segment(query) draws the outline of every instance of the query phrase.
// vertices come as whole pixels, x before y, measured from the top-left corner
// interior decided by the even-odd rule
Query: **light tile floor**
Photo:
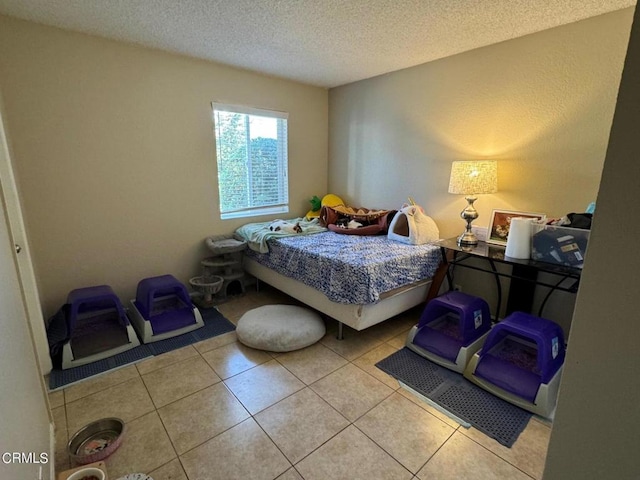
[[[125,442],[106,462],[110,480],[135,472],[148,473],[154,480],[263,479],[267,480],[394,479],[541,479],[551,427],[533,418],[512,448],[506,448],[473,428],[466,429],[401,388],[396,381],[373,365],[403,346],[409,328],[418,321],[420,310],[416,308],[360,333],[346,327],[343,341],[335,340],[336,322],[328,320],[326,336],[318,343],[303,350],[279,354],[253,350],[238,343],[233,332],[138,363],[50,394],[56,430],[56,464],[58,472],[73,465],[64,450],[70,435],[92,420],[115,415],[127,423]],[[235,323],[245,311],[266,304],[296,302],[267,286],[259,292],[252,291],[219,306],[221,312]]]

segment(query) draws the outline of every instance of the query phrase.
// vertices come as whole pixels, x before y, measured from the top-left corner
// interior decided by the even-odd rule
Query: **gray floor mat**
[[[215,308],[209,309],[200,309],[203,318],[204,326],[194,331],[171,338],[147,344],[142,344],[122,353],[94,362],[65,370],[57,369],[52,369],[49,380],[49,387],[52,391],[93,376],[136,362],[146,358],[173,350],[235,330],[235,325],[228,320]]]
[[[438,365],[419,355],[405,347],[377,363],[376,366],[416,391],[507,447],[511,447],[530,420],[532,414],[493,395],[470,382],[461,375]]]

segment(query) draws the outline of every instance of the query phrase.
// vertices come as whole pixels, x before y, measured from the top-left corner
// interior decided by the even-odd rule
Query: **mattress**
[[[328,231],[311,235],[273,238],[268,241],[269,253],[263,254],[248,249],[246,255],[260,264],[288,277],[299,281],[322,292],[333,302],[347,304],[370,304],[378,302],[385,293],[432,277],[441,262],[440,247],[429,245],[408,245],[391,240],[384,236],[365,236],[343,235]]]

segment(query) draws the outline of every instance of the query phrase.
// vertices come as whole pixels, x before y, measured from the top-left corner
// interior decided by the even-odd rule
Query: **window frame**
[[[217,169],[217,182],[219,198],[218,211],[222,220],[274,214],[289,213],[288,137],[288,122],[289,114],[286,112],[214,101],[211,103],[213,128]],[[276,141],[278,158],[277,162],[277,189],[278,201],[268,205],[252,205],[250,200],[249,205],[230,210],[222,211],[223,199],[220,174],[221,168],[220,157],[220,149],[218,143],[218,125],[216,121],[217,111],[241,114],[247,116],[256,116],[269,118],[277,120],[277,137]],[[253,190],[250,184],[254,177],[249,177],[246,186],[251,200]],[[250,148],[246,154],[245,160],[249,172],[251,171],[250,158]],[[250,127],[246,126],[245,133],[250,139]]]

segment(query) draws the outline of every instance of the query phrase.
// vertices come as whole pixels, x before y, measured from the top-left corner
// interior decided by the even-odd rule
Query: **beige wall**
[[[556,217],[583,209],[596,198],[633,14],[630,8],[464,53],[393,73],[332,89],[329,93],[329,188],[356,204],[371,208],[398,208],[410,195],[436,220],[443,238],[462,233],[465,224],[458,216],[466,204],[463,197],[447,193],[451,164],[455,160],[490,158],[499,160],[499,193],[480,197],[476,203],[480,216],[474,225],[487,226],[493,208],[540,212]],[[458,279],[466,291],[490,297],[496,291],[491,277],[461,270]],[[544,314],[558,321],[568,330],[573,295],[557,293],[550,300]]]
[[[583,479],[588,480],[612,479],[627,480],[640,478],[640,458],[637,453],[640,427],[640,379],[638,357],[640,326],[638,311],[638,272],[640,268],[640,252],[634,245],[640,233],[640,223],[630,218],[627,206],[633,204],[640,176],[640,139],[638,135],[640,120],[640,10],[636,14],[623,74],[597,201],[598,207],[594,220],[589,249],[577,302],[570,342],[565,364],[556,417],[552,433],[544,476],[545,480]]]
[[[447,194],[451,161],[489,157],[499,160],[499,193],[482,197],[475,203],[481,215],[475,224],[487,226],[492,208],[542,212],[554,217],[582,210],[596,197],[633,11],[627,9],[471,51],[447,58],[330,90],[329,101],[330,111],[329,188],[366,207],[398,208],[410,195],[419,202],[436,221],[445,237],[461,232],[464,224],[458,215],[466,204],[462,196]]]
[[[124,301],[132,297],[139,279],[169,272],[185,282],[200,271],[199,261],[206,253],[203,240],[208,235],[227,234],[248,220],[219,220],[215,157],[210,102],[215,100],[289,112],[290,216],[303,215],[308,209],[311,195],[326,193],[328,93],[323,89],[281,80],[194,59],[24,22],[0,16],[0,83],[5,105],[6,123],[45,314],[49,315],[63,303],[70,289],[99,284],[110,284]]]

